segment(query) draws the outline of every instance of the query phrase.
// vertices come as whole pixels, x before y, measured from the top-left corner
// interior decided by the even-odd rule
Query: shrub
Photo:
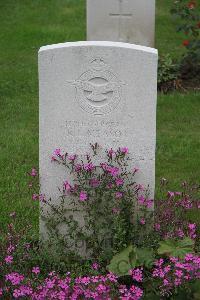
[[[171,8],[171,13],[175,16],[179,23],[177,27],[177,31],[185,33],[185,38],[183,41],[183,45],[186,50],[186,52],[181,59],[180,64],[180,71],[182,79],[194,79],[195,76],[198,76],[200,79],[200,14],[199,7],[197,1],[193,0],[189,1],[183,0],[174,1],[174,5],[172,9]]]
[[[181,88],[181,82],[179,78],[179,65],[173,61],[169,54],[167,54],[163,56],[159,56],[158,67],[158,90],[163,92],[166,93],[172,90]]]

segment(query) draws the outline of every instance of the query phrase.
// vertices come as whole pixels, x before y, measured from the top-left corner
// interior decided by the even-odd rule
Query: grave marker
[[[126,42],[143,45],[151,47],[154,47],[155,16],[155,0],[91,0],[87,0],[87,39],[90,41],[115,41]]]
[[[66,170],[61,166],[51,162],[51,155],[55,148],[59,148],[71,154],[85,154],[89,149],[89,145],[97,142],[103,149],[123,147],[128,147],[132,158],[132,166],[141,169],[135,179],[140,183],[150,187],[151,195],[154,195],[155,167],[156,119],[157,75],[157,50],[131,44],[111,42],[75,42],[46,46],[41,48],[39,52],[39,70],[40,122],[40,139],[39,146],[41,189],[41,193],[46,195],[47,199],[51,198],[53,203],[57,203],[59,194],[58,187],[62,187],[63,181],[67,179]],[[41,232],[45,233],[45,228],[41,222]]]

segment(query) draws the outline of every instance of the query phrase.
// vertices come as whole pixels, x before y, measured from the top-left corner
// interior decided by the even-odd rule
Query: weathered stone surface
[[[125,42],[154,47],[155,18],[155,0],[87,0],[87,40],[92,41],[114,41]]]
[[[155,165],[156,121],[157,75],[157,50],[132,44],[109,42],[74,42],[47,46],[40,48],[39,55],[40,131],[40,140],[39,144],[40,162],[41,192],[55,202],[59,193],[58,189],[66,179],[66,172],[64,168],[51,162],[51,154],[55,148],[60,148],[71,154],[77,153],[81,154],[88,151],[90,143],[98,143],[104,148],[128,147],[133,159],[132,166],[141,169],[138,174],[137,181],[149,186],[152,194],[154,193]]]

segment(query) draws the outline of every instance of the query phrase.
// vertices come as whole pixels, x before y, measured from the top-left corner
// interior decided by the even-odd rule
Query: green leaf
[[[182,240],[177,241],[175,240],[169,239],[165,241],[159,242],[160,246],[158,249],[158,254],[162,255],[163,254],[170,256],[182,258],[188,253],[192,253],[193,251],[194,245],[194,241],[188,237],[187,237]]]
[[[136,262],[136,258],[135,249],[132,245],[130,246],[118,254],[115,255],[112,259],[110,263],[107,267],[108,270],[119,276],[129,275],[129,270],[135,267]]]
[[[110,263],[107,267],[108,270],[118,275],[118,276],[122,276],[129,275],[129,270],[139,266],[144,266],[148,268],[151,268],[153,263],[154,258],[154,254],[152,249],[146,248],[137,248],[133,246],[129,246],[129,247],[125,249],[121,252],[113,257]]]
[[[144,266],[148,268],[151,268],[153,264],[154,258],[154,254],[153,249],[147,248],[137,248],[136,251],[136,257],[137,261],[136,262],[136,266]]]

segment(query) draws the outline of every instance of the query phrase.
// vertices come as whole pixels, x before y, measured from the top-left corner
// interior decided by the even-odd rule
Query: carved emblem
[[[112,71],[102,58],[95,58],[90,62],[90,66],[88,70],[81,74],[81,75],[78,79],[74,81],[70,81],[76,88],[76,97],[79,104],[82,109],[89,113],[96,115],[103,115],[108,113],[115,109],[119,103],[121,99],[121,87],[123,84]]]

